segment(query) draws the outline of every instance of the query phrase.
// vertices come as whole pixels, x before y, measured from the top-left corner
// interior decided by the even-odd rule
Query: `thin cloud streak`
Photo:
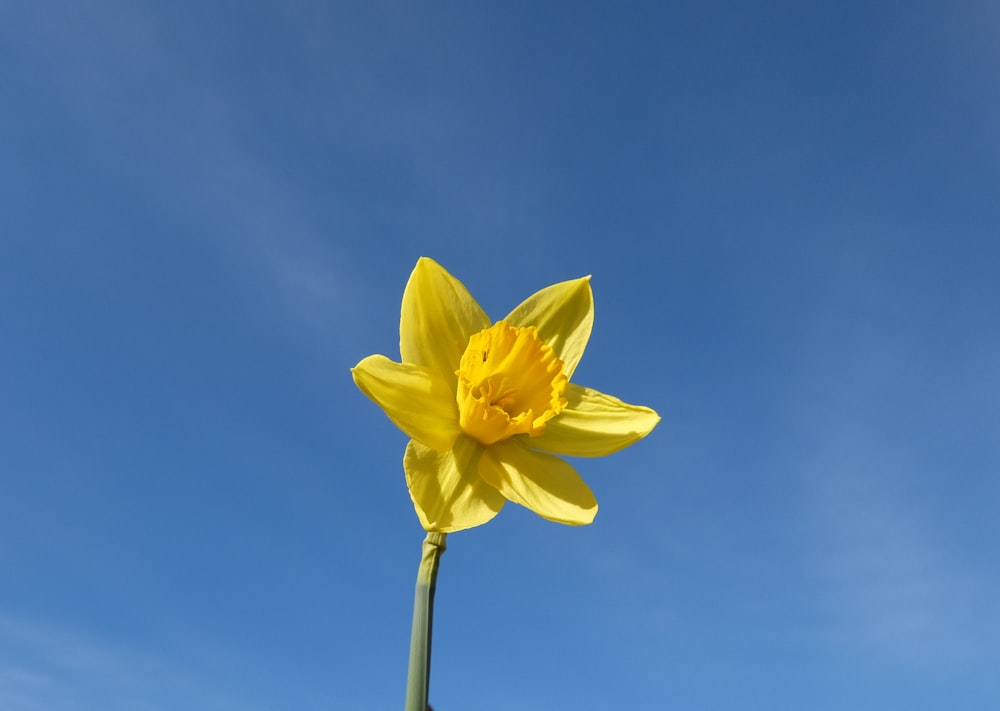
[[[886,468],[892,468],[881,452],[855,441],[843,440],[840,445],[858,459],[847,463],[828,455],[826,463],[816,470],[813,509],[817,530],[817,575],[828,583],[826,600],[840,624],[829,634],[840,643],[905,662],[931,662],[956,661],[975,655],[981,644],[981,632],[969,611],[976,609],[976,581],[951,560],[945,543],[927,520],[920,507],[886,479]]]
[[[151,194],[162,196],[159,207],[180,230],[177,236],[209,241],[243,269],[265,298],[327,346],[335,348],[343,331],[364,326],[350,321],[351,305],[366,293],[365,268],[353,263],[345,246],[357,241],[357,215],[335,195],[313,195],[287,166],[276,166],[264,156],[281,137],[270,137],[233,87],[224,84],[203,66],[204,57],[190,56],[163,29],[169,25],[163,10],[152,6],[124,6],[112,2],[113,8],[90,12],[70,9],[67,20],[59,13],[29,13],[7,17],[20,30],[14,38],[18,53],[37,55],[36,46],[17,37],[35,37],[44,49],[44,84],[80,130],[84,140],[90,137],[103,155],[126,154],[134,172],[128,179],[149,184]],[[174,186],[168,195],[163,195],[163,185]]]
[[[870,655],[870,659],[918,665],[956,664],[998,654],[990,640],[997,630],[991,620],[990,590],[999,582],[991,571],[980,565],[981,551],[966,549],[951,527],[956,511],[944,507],[973,495],[979,485],[973,473],[950,460],[948,430],[956,430],[975,413],[946,414],[951,393],[928,388],[928,379],[963,389],[968,384],[935,359],[916,357],[905,334],[892,334],[863,319],[851,325],[853,343],[833,349],[827,335],[807,362],[818,363],[827,370],[807,375],[797,421],[808,442],[801,456],[809,565],[824,591],[822,599],[832,615],[831,640],[841,647]],[[971,441],[982,434],[969,434],[970,420],[963,436]],[[873,302],[886,294],[869,293]],[[844,329],[842,324],[833,326],[834,333]]]
[[[251,692],[240,698],[233,697],[228,682],[218,683],[207,671],[194,669],[163,656],[109,639],[100,640],[86,634],[66,628],[14,619],[10,614],[0,613],[0,706],[6,711],[75,711],[85,709],[166,711],[170,709],[255,709],[263,707],[251,699]],[[190,649],[199,649],[197,642],[192,641]]]

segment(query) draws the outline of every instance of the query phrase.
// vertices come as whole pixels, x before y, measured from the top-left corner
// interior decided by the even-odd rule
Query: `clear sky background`
[[[0,703],[3,711],[376,711],[402,707],[413,586],[422,535],[400,468],[406,438],[353,386],[348,369],[371,352],[397,357],[399,297],[418,256],[431,255],[465,283],[495,319],[548,283],[593,274],[596,327],[575,381],[657,409],[664,419],[652,436],[614,457],[575,462],[602,504],[594,526],[576,529],[547,522],[511,504],[489,525],[451,536],[439,579],[431,699],[438,711],[598,709],[932,710],[1000,708],[1000,18],[996,2],[652,3],[6,1],[0,4]]]

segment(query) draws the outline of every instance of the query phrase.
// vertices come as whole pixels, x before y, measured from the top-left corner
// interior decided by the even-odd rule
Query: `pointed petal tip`
[[[414,270],[421,268],[426,268],[431,267],[440,269],[444,269],[439,262],[434,259],[430,257],[424,256],[418,257]]]
[[[452,447],[459,434],[457,406],[454,402],[454,395],[448,384],[432,369],[405,363],[398,363],[380,355],[373,355],[361,361],[352,371],[353,380],[359,389],[382,409],[392,422],[413,439],[436,451],[447,451]]]
[[[571,464],[557,457],[528,449],[522,441],[509,440],[503,443],[486,448],[480,461],[478,471],[483,480],[498,490],[505,498],[529,509],[547,520],[568,525],[586,525],[593,521],[598,508],[596,497]]]
[[[411,499],[421,525],[427,531],[449,533],[479,526],[494,518],[503,507],[505,500],[497,490],[478,477],[476,463],[480,453],[480,447],[466,438],[459,438],[452,449],[444,452],[435,452],[415,441],[409,442],[404,457],[404,470]]]
[[[555,454],[584,457],[598,457],[614,453],[646,437],[661,421],[659,414],[648,407],[628,404],[610,395],[571,382],[567,391],[568,406],[562,413],[548,422],[544,433],[530,442],[533,448]]]
[[[565,375],[571,378],[583,354],[592,329],[594,317],[594,301],[589,275],[556,283],[537,291],[526,299],[507,315],[504,320],[516,327],[535,326],[542,341],[552,348],[563,362]]]
[[[434,272],[446,272],[443,266],[438,262],[432,258],[425,256],[420,256],[417,260],[410,274],[409,281],[420,278],[421,273],[425,278]]]
[[[557,519],[549,518],[550,521],[564,525],[578,527],[587,526],[593,524],[599,509],[599,507],[595,500],[593,507],[576,513],[572,518]]]
[[[489,326],[490,320],[462,282],[430,257],[420,257],[405,287],[400,312],[400,356],[403,361],[433,367],[440,372],[450,381],[454,381],[454,372],[471,335]]]

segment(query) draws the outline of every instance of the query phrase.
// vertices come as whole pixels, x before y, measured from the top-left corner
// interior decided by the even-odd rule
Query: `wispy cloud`
[[[177,682],[176,674],[165,674],[162,665],[141,654],[47,625],[30,623],[2,615],[0,625],[0,707],[13,711],[69,711],[92,707],[96,699],[102,699],[103,708],[154,708],[148,704],[164,687],[168,688]]]
[[[992,654],[990,637],[997,632],[991,591],[1000,580],[982,565],[980,552],[964,550],[962,537],[956,534],[956,502],[963,502],[976,485],[957,455],[961,446],[949,441],[951,431],[968,431],[975,418],[975,399],[954,394],[977,391],[953,363],[917,349],[925,335],[904,330],[896,310],[903,308],[886,287],[849,281],[864,296],[867,312],[821,320],[825,330],[806,362],[821,364],[820,372],[810,372],[802,385],[798,418],[806,444],[800,460],[804,477],[809,538],[805,546],[812,568],[824,590],[823,601],[831,616],[830,638],[841,647],[894,662],[919,664],[958,663]]]
[[[0,707],[7,711],[73,711],[98,708],[108,711],[166,711],[176,709],[261,709],[251,688],[237,698],[231,679],[216,679],[209,668],[198,669],[196,660],[205,656],[204,648],[193,640],[185,662],[170,658],[163,652],[152,651],[109,637],[101,638],[68,626],[18,619],[0,612]]]
[[[837,627],[830,632],[837,642],[900,661],[956,661],[976,653],[980,642],[975,617],[977,591],[974,579],[948,554],[948,544],[928,519],[924,503],[915,501],[899,486],[900,467],[886,460],[884,453],[857,441],[841,440],[842,451],[851,453],[847,459],[829,456],[815,472],[814,505],[816,569],[827,590],[826,598]]]
[[[8,28],[0,33],[34,75],[31,81],[61,109],[56,121],[59,135],[94,157],[95,165],[82,167],[84,173],[105,171],[133,184],[157,215],[165,216],[180,240],[188,240],[195,260],[213,249],[255,286],[263,299],[326,344],[335,343],[353,304],[370,281],[362,265],[355,264],[347,247],[358,240],[356,217],[345,197],[316,194],[309,177],[295,173],[306,166],[276,165],[274,156],[289,138],[262,125],[259,106],[212,59],[210,36],[199,36],[199,27],[186,27],[189,34],[182,42],[169,30],[178,19],[160,8],[111,1],[86,10],[69,3],[59,10],[7,10],[3,15]]]

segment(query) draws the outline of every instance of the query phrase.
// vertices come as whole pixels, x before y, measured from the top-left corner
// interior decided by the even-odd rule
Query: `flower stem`
[[[431,644],[433,613],[433,605],[439,561],[446,548],[446,533],[428,532],[423,542],[421,560],[416,581],[405,711],[427,711],[431,652]]]

